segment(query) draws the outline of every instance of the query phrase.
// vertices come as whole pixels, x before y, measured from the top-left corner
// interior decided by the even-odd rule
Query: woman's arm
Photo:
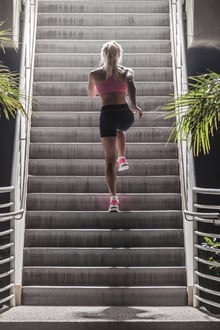
[[[143,114],[143,112],[141,108],[137,106],[136,101],[136,88],[134,80],[134,74],[133,70],[129,69],[128,70],[126,76],[128,92],[128,95],[129,97],[132,110],[136,112],[138,114],[139,118],[141,118]]]
[[[93,73],[91,72],[89,73],[88,82],[88,86],[87,91],[88,89],[88,95],[92,97],[96,96],[98,93],[96,87],[95,81],[93,77]]]

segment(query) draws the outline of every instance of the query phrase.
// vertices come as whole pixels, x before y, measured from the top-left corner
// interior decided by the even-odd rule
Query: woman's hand
[[[133,111],[137,113],[138,117],[141,118],[143,114],[143,110],[139,107],[138,106],[134,106],[133,109]]]

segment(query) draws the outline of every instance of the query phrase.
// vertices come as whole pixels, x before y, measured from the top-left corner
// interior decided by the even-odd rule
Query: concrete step
[[[88,79],[88,73],[91,68],[87,67],[57,67],[37,67],[34,71],[35,82],[67,82],[83,82],[87,83]],[[160,82],[164,81],[171,82],[173,77],[172,70],[171,68],[163,67],[165,68],[157,67],[159,68],[153,67],[154,68],[148,67],[135,67],[135,77],[136,81],[145,81],[145,82],[149,81],[153,82],[154,81]]]
[[[90,67],[88,72],[99,64],[100,60],[100,53],[93,53],[89,54],[83,53],[50,53],[52,54],[44,53],[37,53],[35,56],[35,66],[38,67]],[[171,67],[172,63],[171,56],[169,53],[153,53],[149,54],[145,53],[139,53],[135,54],[124,54],[123,59],[123,64],[128,67],[132,67],[133,68],[142,66],[145,67],[161,67],[161,70],[163,70],[163,67]]]
[[[30,176],[28,182],[28,192],[31,193],[99,193],[107,193],[108,191],[105,180],[104,176],[82,176],[75,177],[69,176],[58,177],[52,176],[45,176],[41,177],[37,176],[34,177]],[[179,193],[180,189],[179,176],[164,176],[166,177],[159,176],[153,177],[131,176],[123,177],[119,177],[117,181],[118,185],[118,192],[121,193]]]
[[[102,267],[59,267],[25,266],[23,269],[23,285],[28,286],[98,286],[96,287],[105,286],[179,286],[184,286],[186,280],[185,271],[185,267]]]
[[[32,247],[58,247],[56,248],[65,247],[97,247],[125,248],[132,247],[183,247],[183,229],[120,229],[116,230],[102,229],[39,229],[27,229],[25,237],[25,246]]]
[[[29,159],[29,174],[32,175],[43,175],[41,176],[50,175],[61,176],[65,175],[92,176],[96,176],[103,175],[104,169],[104,159],[90,159],[90,162],[86,159]],[[129,159],[129,171],[124,171],[119,173],[119,176],[142,175],[142,176],[169,175],[178,175],[179,171],[178,160],[176,159],[140,159],[136,160],[132,159]]]
[[[70,96],[72,95],[87,96],[87,88],[88,84],[85,82],[35,82],[34,85],[33,92],[35,96],[42,96],[40,95],[49,96],[55,95],[60,96]],[[165,96],[173,94],[173,82],[136,82],[137,90],[137,96],[141,95],[142,96],[146,95],[147,96]]]
[[[91,13],[38,13],[38,26],[96,26],[100,28],[102,26],[165,26],[169,26],[169,13],[156,13],[152,14],[142,13],[95,13],[94,12],[92,16]]]
[[[43,193],[29,193],[27,199],[27,210],[40,210],[44,211],[48,210],[67,211],[107,211],[109,204],[109,196],[104,194],[81,194],[49,193],[51,194]],[[122,197],[119,193],[120,201],[120,207],[121,211],[152,210],[181,210],[181,199],[180,194],[176,193],[143,193],[141,194],[123,194]]]
[[[144,13],[142,12],[151,13],[169,13],[169,5],[168,0],[156,1],[110,1],[88,1],[90,0],[84,1],[72,1],[64,0],[62,1],[39,1],[38,10],[39,13],[47,12],[48,13],[104,13],[102,12],[109,13]]]
[[[194,308],[190,306],[157,306],[136,307],[131,305],[122,307],[114,306],[101,306],[96,307],[80,306],[75,307],[71,306],[38,306],[17,306],[6,311],[0,315],[0,327],[5,330],[31,330],[47,330],[51,329],[56,330],[67,330],[71,329],[78,330],[134,330],[134,323],[137,330],[189,330],[218,330],[220,325],[220,321],[218,317],[210,314],[204,308],[200,309]]]
[[[72,40],[65,40],[55,39],[49,38],[51,39],[46,39],[36,40],[36,53],[89,53],[87,52],[94,53],[100,53],[101,49],[103,45],[106,41],[105,39],[101,40],[81,40],[77,39],[72,42]],[[147,40],[143,41],[139,39],[129,40],[122,40],[117,39],[120,45],[122,46],[124,53],[170,53],[171,49],[170,40]]]
[[[90,159],[103,159],[103,152],[102,148],[101,143],[61,143],[63,144],[55,143],[31,143],[30,148],[30,158],[33,159]],[[141,143],[137,144],[127,143],[126,152],[128,158],[137,159],[177,159],[177,147],[175,143]]]
[[[145,267],[149,266],[156,267],[161,267],[184,266],[185,262],[184,249],[183,247],[147,247],[135,248],[131,247],[127,248],[90,248],[68,248],[58,247],[60,248],[50,247],[26,247],[24,250],[24,266],[60,266],[71,267],[75,266],[80,267],[99,267],[103,266],[116,267],[126,267],[130,266],[141,267]]]
[[[113,213],[109,214],[105,212],[95,212],[65,211],[27,211],[26,218],[26,229],[39,229],[43,228],[48,229],[87,229],[131,229],[129,228],[138,229],[142,228],[145,229],[155,228],[153,229],[166,229],[171,228],[181,229],[183,225],[183,221],[181,211],[176,210],[176,211],[171,210],[166,212],[158,210],[154,211],[145,211],[131,212]]]
[[[33,108],[34,112],[64,112],[62,113],[75,111],[81,113],[90,111],[95,112],[101,108],[101,101],[99,97],[93,98],[88,98],[88,96],[60,96],[54,95],[56,96],[33,96]],[[138,96],[138,103],[143,109],[146,112],[150,111],[161,112],[161,108],[170,100],[171,96]]]
[[[67,127],[33,127],[31,131],[31,142],[65,142],[100,142],[100,138],[99,129],[94,130],[94,128],[84,127],[73,127],[75,128]],[[172,129],[168,127],[148,127],[143,130],[143,128],[136,127],[132,127],[126,134],[126,142],[167,142]]]
[[[138,287],[96,287],[90,286],[82,287],[46,286],[24,286],[22,290],[22,304],[27,305],[39,305],[43,306],[47,305],[72,306],[147,306],[181,306],[186,305],[187,299],[186,290],[186,286],[162,286],[144,287],[146,286]]]
[[[56,112],[36,111],[32,117],[32,127],[91,127],[95,127],[99,132],[99,123],[100,111],[94,111],[80,112],[76,111],[70,112]],[[173,119],[166,119],[167,112],[162,111],[158,111],[152,112],[148,111],[143,113],[143,117],[140,119],[135,115],[135,120],[132,127],[143,127],[143,131],[145,127],[170,127],[173,123]]]
[[[93,27],[63,26],[56,26],[54,27],[38,27],[37,32],[36,39],[59,39],[66,40],[70,39],[72,40],[76,39],[87,40],[97,40],[107,40],[114,39],[112,40],[125,39],[125,40],[130,39],[156,40],[170,40],[170,31],[169,27],[164,26],[162,27],[158,26],[150,27],[138,27],[134,26],[130,27],[110,27],[102,26],[101,28]]]

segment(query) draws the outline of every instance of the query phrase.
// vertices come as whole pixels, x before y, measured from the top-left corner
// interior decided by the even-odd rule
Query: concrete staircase
[[[187,304],[180,189],[176,143],[166,144],[172,122],[163,119],[164,112],[159,109],[168,99],[173,90],[170,45],[169,12],[168,0],[140,1],[101,1],[39,0],[39,7],[35,63],[34,110],[38,116],[33,116],[32,120],[24,259],[22,301],[24,305],[121,306],[183,306]],[[106,40],[116,39],[124,49],[123,64],[135,69],[138,93],[138,103],[144,110],[143,120],[137,119],[127,135],[127,155],[131,169],[119,175],[118,182],[121,214],[107,214],[109,198],[105,184],[103,152],[100,144],[98,124],[100,104],[99,98],[89,99],[86,88],[88,72],[99,63],[101,46]]]

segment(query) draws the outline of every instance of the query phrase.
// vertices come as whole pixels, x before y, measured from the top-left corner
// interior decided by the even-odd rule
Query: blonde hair
[[[124,71],[118,66],[121,62],[122,58],[122,53],[123,51],[121,46],[115,41],[108,41],[102,46],[101,53],[101,58],[102,60],[101,65],[103,65],[105,70],[106,70],[106,74],[107,78],[112,76],[116,77],[120,76],[118,75]]]

